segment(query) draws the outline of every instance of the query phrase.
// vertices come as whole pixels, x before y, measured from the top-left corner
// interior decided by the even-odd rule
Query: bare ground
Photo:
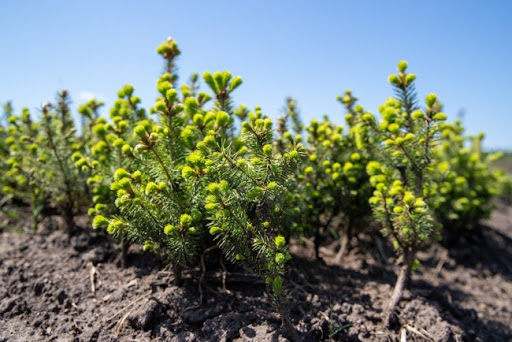
[[[218,252],[206,255],[207,268],[201,288],[203,300],[200,304],[199,280],[201,269],[186,271],[184,287],[171,286],[173,277],[158,257],[135,248],[130,249],[127,269],[120,268],[119,251],[107,236],[89,228],[84,217],[76,221],[82,228],[71,238],[59,229],[59,217],[44,219],[35,234],[13,232],[0,229],[0,341],[286,341],[285,332],[280,326],[280,320],[265,294],[265,285],[260,278],[231,265],[227,265],[224,289]],[[293,244],[291,250],[295,257],[290,266],[287,286],[290,296],[290,317],[305,341],[399,341],[401,337],[408,341],[512,341],[512,208],[510,204],[500,203],[491,220],[485,221],[451,247],[436,245],[418,255],[422,265],[414,274],[412,282],[399,306],[399,322],[391,329],[383,328],[381,319],[396,278],[393,252],[377,234],[359,234],[356,248],[352,249],[341,265],[334,265],[335,245],[322,247],[323,262],[315,261],[310,244]],[[4,217],[2,225],[11,221]]]

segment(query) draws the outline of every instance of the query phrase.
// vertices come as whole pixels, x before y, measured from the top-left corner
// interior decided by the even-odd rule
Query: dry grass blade
[[[421,331],[409,325],[405,325],[402,329],[402,335],[403,337],[404,331],[408,331],[417,335],[425,339],[426,340],[435,342],[435,340],[433,336],[425,330],[423,329],[421,329]]]
[[[407,342],[407,329],[401,328],[400,333],[400,342]]]
[[[105,322],[108,322],[112,320],[120,314],[125,310],[142,299],[149,297],[152,293],[152,291],[149,292],[139,297],[134,300],[124,307],[118,311],[113,315],[109,317],[104,319]]]
[[[90,277],[91,291],[93,294],[94,296],[96,293],[96,278],[100,275],[96,268],[92,262],[87,263],[90,267]]]
[[[131,311],[128,311],[117,323],[115,329],[114,335],[117,339],[118,338],[122,326],[127,317],[130,315]]]

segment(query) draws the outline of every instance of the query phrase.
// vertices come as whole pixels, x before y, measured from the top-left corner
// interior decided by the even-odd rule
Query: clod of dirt
[[[328,321],[324,319],[320,320],[316,318],[310,322],[313,324],[309,332],[304,340],[306,342],[318,342],[327,340],[329,337],[329,323]]]
[[[420,325],[433,337],[435,341],[445,342],[456,341],[455,336],[461,336],[463,332],[459,329],[455,330],[453,326],[451,326],[439,316],[438,309],[423,301],[417,299],[413,299],[406,303],[400,313],[400,325],[405,326],[407,325],[413,327]]]
[[[284,342],[289,341],[279,333],[281,332],[273,327],[262,325],[251,325],[246,326],[242,327],[239,331],[239,337],[233,340],[233,342],[265,342],[269,341]]]
[[[130,324],[134,329],[147,331],[151,328],[152,324],[161,319],[161,316],[164,310],[163,306],[157,298],[153,297],[149,297],[143,304],[139,306],[130,313],[127,319]]]
[[[212,307],[201,307],[194,309],[188,310],[182,314],[182,317],[185,322],[189,324],[196,324],[204,322],[211,317],[214,317],[218,315],[222,312],[222,308],[218,306]]]
[[[36,296],[40,296],[43,292],[45,287],[44,282],[40,281],[36,282],[35,282],[33,286],[34,291],[34,295]]]
[[[96,265],[105,261],[106,261],[109,256],[109,251],[106,251],[105,248],[94,248],[92,249],[87,251],[80,254],[80,256],[85,263],[91,262],[92,264]]]
[[[204,337],[204,341],[231,341],[239,335],[239,331],[244,324],[239,315],[232,313],[227,313],[208,320],[204,322],[203,327],[201,331]]]
[[[59,292],[57,296],[57,299],[60,305],[61,303],[61,306],[64,302],[68,297],[68,296],[64,290],[63,290],[59,291]]]
[[[6,318],[12,318],[16,316],[21,314],[30,312],[29,306],[25,300],[20,296],[3,302],[0,306],[0,315],[2,315]]]

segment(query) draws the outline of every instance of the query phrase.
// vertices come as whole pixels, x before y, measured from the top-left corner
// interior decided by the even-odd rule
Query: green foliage
[[[264,275],[268,283],[272,285],[277,303],[283,302],[282,281],[286,262],[289,258],[284,237],[277,235],[286,228],[294,214],[291,198],[289,194],[294,184],[293,174],[300,160],[301,144],[286,149],[282,153],[273,147],[274,143],[272,121],[258,112],[248,112],[248,120],[243,121],[240,136],[231,138],[226,134],[217,134],[213,130],[197,145],[200,151],[206,158],[205,164],[210,166],[205,178],[213,181],[208,186],[205,207],[208,213],[210,232],[227,257],[233,261],[243,261],[252,269]]]
[[[92,133],[92,129],[96,121],[99,117],[99,108],[105,105],[103,102],[93,99],[84,104],[78,107],[78,111],[80,115],[81,123],[82,137],[84,142],[88,142],[93,139]]]
[[[221,111],[224,111],[232,115],[233,110],[232,106],[232,102],[230,94],[243,83],[241,77],[237,76],[233,78],[229,71],[225,71],[223,72],[217,72],[212,75],[211,73],[207,72],[203,73],[203,78],[206,83],[214,94],[216,100],[215,103],[215,108]]]
[[[285,140],[291,137],[285,133],[289,133],[288,123],[291,119],[291,131],[296,134],[301,134],[304,128],[300,116],[297,106],[297,101],[290,97],[286,98],[286,105],[282,108],[283,116],[278,117],[278,124],[276,130],[279,134],[276,143],[279,149],[282,150],[284,149]]]
[[[368,164],[367,171],[371,176],[370,181],[376,188],[370,201],[374,208],[374,216],[383,224],[382,232],[384,236],[391,236],[394,247],[402,254],[407,255],[416,252],[420,245],[435,233],[432,216],[423,197],[416,197],[414,193],[405,187],[403,182],[398,178],[393,170],[376,162],[372,162]]]
[[[164,73],[157,82],[158,97],[150,111],[158,117],[158,122],[146,117],[133,101],[133,87],[126,87],[118,93],[119,98],[111,112],[112,125],[100,117],[92,119],[90,126],[91,138],[87,156],[76,154],[74,158],[77,166],[90,172],[89,182],[92,186],[95,205],[89,212],[94,216],[93,227],[105,227],[110,233],[160,253],[173,265],[178,277],[181,269],[198,265],[200,256],[212,247],[219,246],[229,261],[242,263],[263,276],[270,285],[276,304],[282,306],[285,301],[282,285],[286,262],[290,258],[284,238],[280,235],[293,213],[289,197],[280,194],[289,192],[294,180],[293,175],[301,156],[301,144],[278,151],[274,146],[272,121],[257,110],[253,113],[243,109],[233,110],[231,94],[241,83],[241,79],[226,72],[204,73],[203,78],[213,92],[216,100],[210,111],[203,108],[211,96],[198,91],[197,75],[192,76],[190,85],[175,88],[176,75]],[[166,60],[178,50],[174,41],[166,41],[158,50]],[[234,115],[243,119],[241,133],[235,134]],[[84,106],[83,112],[88,113],[93,110]]]
[[[444,228],[450,238],[460,236],[461,229],[474,224],[480,219],[488,216],[492,210],[491,199],[506,182],[502,173],[490,171],[489,163],[498,156],[483,154],[481,150],[482,135],[472,138],[464,137],[460,123],[448,124],[443,122],[447,117],[441,110],[441,105],[434,93],[426,96],[424,110],[418,107],[414,89],[415,74],[406,74],[407,63],[402,61],[398,64],[399,73],[388,78],[395,91],[395,97],[389,99],[379,108],[383,119],[378,123],[373,116],[364,114],[363,118],[372,130],[372,136],[375,142],[368,146],[378,152],[374,156],[380,156],[379,160],[368,163],[367,168],[371,184],[375,190],[370,200],[375,216],[382,224],[382,233],[390,238],[400,257],[402,265],[388,309],[385,322],[389,324],[404,287],[410,277],[411,271],[420,265],[415,258],[418,249],[433,239],[441,239],[439,228]],[[472,145],[467,149],[465,143],[469,139]]]
[[[501,153],[487,154],[482,152],[481,147],[484,134],[473,137],[463,136],[464,130],[459,121],[452,124],[445,123],[441,125],[442,141],[434,150],[436,163],[433,172],[434,182],[432,186],[431,204],[435,211],[436,220],[444,226],[444,233],[450,242],[460,236],[464,229],[471,227],[481,219],[489,217],[493,208],[492,199],[495,195],[506,194],[510,181],[506,175],[500,170],[491,170],[490,164],[501,157]]]
[[[101,104],[93,100],[79,107],[79,112],[87,123],[83,131],[86,143],[85,153],[74,153],[72,157],[76,167],[88,173],[87,183],[93,196],[93,205],[88,212],[90,216],[101,215],[109,216],[120,213],[115,204],[116,193],[112,188],[115,171],[120,168],[131,170],[137,170],[139,161],[134,157],[132,145],[135,145],[136,139],[133,135],[133,129],[139,123],[148,123],[145,109],[139,108],[140,98],[134,94],[134,88],[130,85],[125,85],[118,93],[118,97],[110,111],[110,118],[112,123],[107,122],[104,118],[97,115],[97,110]]]
[[[1,179],[3,202],[7,202],[7,199],[12,198],[16,200],[30,199],[32,205],[33,221],[33,230],[37,225],[38,215],[42,208],[45,200],[42,191],[35,181],[35,177],[36,169],[28,167],[30,164],[37,161],[36,154],[39,149],[38,145],[35,143],[39,126],[38,124],[32,122],[28,109],[24,108],[20,116],[16,116],[10,104],[7,104],[4,109],[7,127],[1,129],[1,149],[2,157],[0,166],[4,175]]]
[[[296,202],[294,221],[292,225],[293,229],[289,233],[315,237],[315,254],[319,257],[318,251],[321,241],[327,237],[329,232],[337,234],[340,221],[343,229],[340,233],[344,237],[342,251],[346,250],[349,241],[354,231],[362,229],[370,212],[368,200],[371,195],[371,188],[368,182],[368,177],[364,170],[372,152],[365,149],[361,137],[365,134],[360,126],[363,110],[361,106],[354,107],[356,99],[352,98],[348,91],[344,99],[338,98],[346,107],[349,113],[346,117],[348,132],[344,134],[344,128],[331,122],[326,115],[321,123],[314,119],[305,129],[308,133],[306,140],[307,159],[303,162],[297,175],[297,189],[289,195],[294,197]],[[299,143],[302,139],[301,135],[302,125],[296,111],[296,104],[294,100],[288,99],[285,115],[279,119],[277,147],[279,149]],[[287,130],[287,122],[291,118],[295,136]]]
[[[177,55],[178,57],[181,53],[178,47],[176,42],[170,37],[156,48],[157,53],[161,55],[166,61],[165,66],[165,72],[171,78],[167,79],[171,84],[175,85],[177,80],[176,65],[175,66]]]
[[[364,118],[366,125],[372,129],[374,138],[379,137],[373,147],[379,151],[380,163],[376,161],[368,163],[367,171],[370,176],[370,182],[375,189],[370,201],[376,218],[382,223],[384,236],[389,236],[400,254],[412,263],[415,254],[420,246],[431,237],[436,237],[431,209],[423,200],[431,194],[434,183],[431,175],[434,155],[432,151],[438,138],[439,123],[446,119],[446,115],[440,112],[440,107],[435,94],[429,94],[425,99],[426,106],[424,110],[417,108],[414,90],[414,74],[406,74],[407,63],[403,61],[399,63],[399,73],[388,78],[394,88],[396,97],[388,99],[379,109],[383,119],[378,123],[370,113]]]
[[[8,164],[9,156],[9,149],[6,142],[7,137],[9,136],[4,125],[0,122],[0,174],[6,175],[10,168]],[[3,207],[14,194],[14,190],[12,186],[12,181],[8,177],[2,176],[4,177],[0,177],[0,212]],[[12,107],[10,103],[4,105],[3,117],[5,117],[5,123],[7,123],[7,119],[12,115]]]
[[[490,167],[493,169],[497,169],[502,170],[507,174],[512,177],[512,152],[508,151],[502,151],[499,159],[495,160],[492,161]]]
[[[111,217],[107,229],[110,233],[122,236],[128,240],[139,243],[164,255],[178,269],[186,266],[195,265],[206,242],[202,239],[206,232],[204,216],[203,185],[188,173],[183,171],[185,166],[204,167],[200,156],[191,153],[201,134],[201,130],[190,124],[191,118],[186,105],[178,99],[178,94],[166,77],[161,77],[156,87],[161,94],[152,110],[160,117],[160,123],[153,123],[149,120],[138,121],[128,134],[132,137],[128,161],[132,163],[128,168],[117,168],[114,172],[114,179],[110,188],[116,192],[115,205],[120,212]],[[194,97],[187,97],[185,102],[195,101]],[[208,126],[204,126],[203,130],[214,126],[211,120]]]
[[[390,98],[379,108],[382,118],[379,122],[369,113],[363,115],[364,125],[371,129],[374,142],[368,148],[378,151],[375,155],[379,160],[368,163],[367,172],[370,176],[370,183],[375,189],[370,200],[375,218],[381,222],[383,235],[390,238],[402,261],[402,265],[386,315],[385,322],[388,326],[397,304],[402,297],[403,289],[409,278],[415,263],[416,252],[433,238],[439,238],[431,209],[424,199],[431,195],[434,182],[432,175],[434,155],[432,151],[438,138],[439,124],[446,119],[446,115],[440,111],[440,106],[435,94],[426,95],[424,110],[418,107],[414,89],[415,74],[406,74],[407,64],[404,60],[398,64],[399,73],[390,76],[389,80],[395,90],[395,98]]]
[[[37,223],[37,216],[45,203],[57,208],[65,216],[68,229],[73,229],[73,217],[87,201],[85,181],[85,174],[73,166],[72,154],[83,150],[83,144],[81,138],[74,134],[76,130],[70,114],[69,105],[70,101],[68,92],[64,90],[59,93],[55,104],[44,104],[41,110],[41,120],[37,122],[32,121],[28,109],[24,109],[19,117],[14,115],[9,116],[7,131],[9,135],[4,141],[9,150],[9,159],[7,160],[10,170],[6,173],[6,177],[16,189],[17,196],[24,198],[30,198],[32,204],[34,221],[34,228]]]

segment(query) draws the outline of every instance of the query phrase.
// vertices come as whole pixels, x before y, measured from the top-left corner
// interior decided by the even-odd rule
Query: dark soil
[[[223,275],[219,267],[211,267],[206,270],[202,287],[203,300],[201,304],[198,283],[202,270],[196,269],[186,271],[184,287],[171,286],[173,277],[158,257],[134,247],[130,248],[127,269],[120,268],[119,248],[114,248],[111,240],[105,234],[89,229],[85,217],[76,220],[81,228],[71,238],[58,228],[62,223],[59,217],[45,218],[35,234],[0,231],[0,341],[287,341],[279,318],[265,294],[265,285],[261,279],[229,265],[225,274],[225,289],[222,284]],[[501,204],[492,219],[477,227],[455,244],[448,247],[436,245],[420,253],[421,268],[413,274],[411,290],[407,290],[399,306],[399,320],[390,330],[382,327],[382,317],[396,278],[393,252],[377,234],[359,234],[355,246],[345,258],[342,265],[332,265],[336,252],[335,244],[320,249],[324,262],[314,261],[312,243],[294,244],[291,249],[295,257],[291,263],[287,286],[290,293],[290,314],[292,322],[306,341],[397,341],[404,337],[406,341],[512,341],[512,206]],[[206,256],[207,265],[218,264],[219,255],[215,251]],[[4,225],[10,221],[4,217],[0,223]]]

